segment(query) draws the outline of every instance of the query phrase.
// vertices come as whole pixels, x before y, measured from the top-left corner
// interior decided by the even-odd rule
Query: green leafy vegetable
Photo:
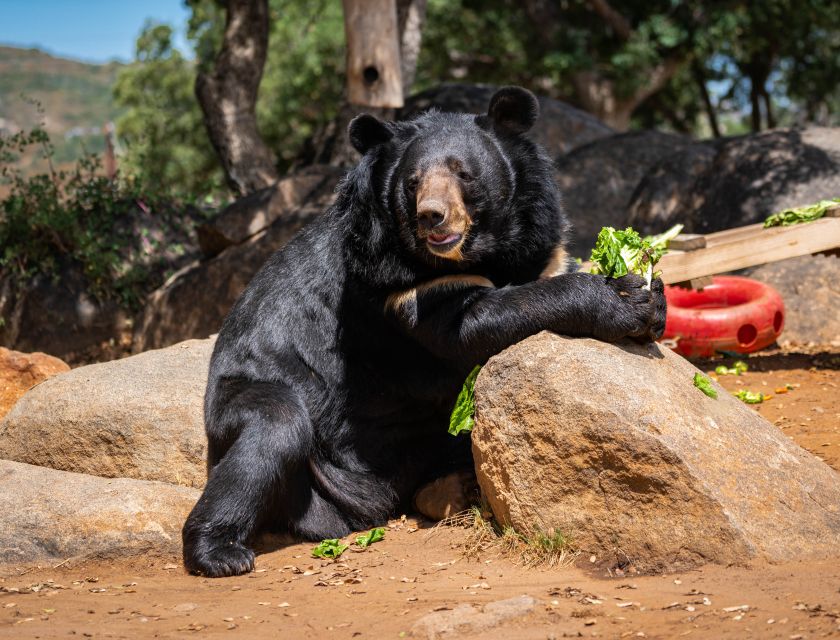
[[[474,401],[474,387],[477,376],[481,368],[480,366],[476,366],[470,373],[466,379],[460,393],[457,398],[455,406],[451,414],[450,419],[449,434],[456,436],[463,432],[470,432],[474,425],[475,402]]]
[[[619,278],[631,272],[646,278],[648,288],[654,276],[653,268],[666,252],[669,241],[680,233],[683,225],[676,225],[662,234],[643,238],[629,226],[623,231],[608,227],[602,228],[590,257],[592,264],[591,273],[605,275],[612,278]]]
[[[338,558],[350,546],[341,543],[340,539],[325,539],[312,549],[312,556],[316,557],[332,559]]]
[[[743,389],[733,393],[734,396],[748,404],[757,404],[762,403],[765,399],[765,395],[760,392],[755,392]]]
[[[741,361],[736,361],[732,368],[728,368],[724,365],[720,365],[715,368],[715,373],[719,375],[740,375],[748,370],[748,366],[745,362]]]
[[[705,394],[713,399],[717,399],[717,392],[712,385],[711,381],[700,373],[699,372],[694,375],[693,383],[695,387],[701,390]]]
[[[385,528],[374,528],[364,535],[356,537],[356,544],[362,548],[366,548],[370,545],[383,539],[385,535]]]
[[[840,203],[840,198],[833,198],[835,199],[823,200],[816,203],[796,208],[790,208],[773,214],[766,218],[764,225],[765,228],[776,226],[789,226],[802,223],[814,221],[824,216],[826,211],[830,208],[836,206]]]

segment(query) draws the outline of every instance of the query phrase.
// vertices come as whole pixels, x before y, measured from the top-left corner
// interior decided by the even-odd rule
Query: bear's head
[[[493,95],[486,114],[477,115],[430,112],[406,122],[383,122],[370,115],[357,116],[348,127],[351,143],[364,157],[362,164],[369,166],[371,179],[389,228],[397,230],[402,249],[434,268],[463,270],[515,251],[522,253],[556,245],[562,227],[560,209],[549,161],[544,153],[522,135],[532,127],[539,114],[538,102],[532,93],[519,87],[504,87]],[[535,238],[534,229],[541,229]]]

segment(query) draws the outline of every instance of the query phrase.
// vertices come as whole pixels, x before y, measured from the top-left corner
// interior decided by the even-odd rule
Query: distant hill
[[[40,50],[0,46],[0,134],[13,133],[21,129],[29,130],[42,121],[56,148],[56,161],[61,163],[70,161],[80,156],[84,149],[98,153],[105,146],[101,131],[104,124],[114,120],[118,112],[113,103],[111,91],[118,71],[123,65],[119,63],[91,64],[56,57]],[[43,114],[39,114],[33,100],[40,104]]]

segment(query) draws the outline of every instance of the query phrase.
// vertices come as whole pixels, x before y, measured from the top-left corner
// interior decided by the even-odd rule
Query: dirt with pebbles
[[[336,563],[310,558],[311,544],[271,545],[257,559],[257,572],[245,576],[213,580],[185,575],[177,557],[144,557],[108,562],[67,563],[26,569],[9,567],[0,576],[0,638],[337,638],[490,638],[545,639],[569,637],[637,638],[760,638],[796,640],[840,635],[840,565],[836,560],[724,566],[708,565],[692,571],[651,576],[608,574],[593,568],[589,557],[579,557],[574,565],[557,568],[530,568],[492,550],[471,561],[460,553],[467,531],[455,527],[433,529],[426,523],[410,518],[390,523],[385,539],[363,552],[347,551]],[[753,407],[797,442],[840,471],[840,349],[815,349],[811,353],[769,352],[749,358],[750,371],[740,376],[720,376],[720,383],[729,391],[745,388],[774,394],[770,400]],[[781,395],[773,392],[789,383],[794,387]],[[699,363],[707,372],[720,362]]]

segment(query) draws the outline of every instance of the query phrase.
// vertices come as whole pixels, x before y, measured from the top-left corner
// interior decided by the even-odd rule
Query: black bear
[[[538,103],[530,91],[510,86],[493,95],[486,115],[430,112],[407,122],[382,122],[367,114],[349,124],[350,141],[364,157],[339,185],[334,205],[266,263],[227,316],[214,347],[205,401],[209,478],[183,529],[184,561],[188,571],[214,577],[252,571],[254,555],[247,542],[258,531],[274,530],[307,540],[337,537],[384,522],[399,509],[408,507],[419,486],[471,465],[468,439],[447,434],[448,416],[468,371],[508,346],[542,330],[613,341],[628,336],[641,340],[656,340],[664,330],[665,304],[661,280],[646,290],[643,278],[631,275],[619,279],[574,272],[562,246],[567,229],[548,157],[523,135],[538,117]]]

